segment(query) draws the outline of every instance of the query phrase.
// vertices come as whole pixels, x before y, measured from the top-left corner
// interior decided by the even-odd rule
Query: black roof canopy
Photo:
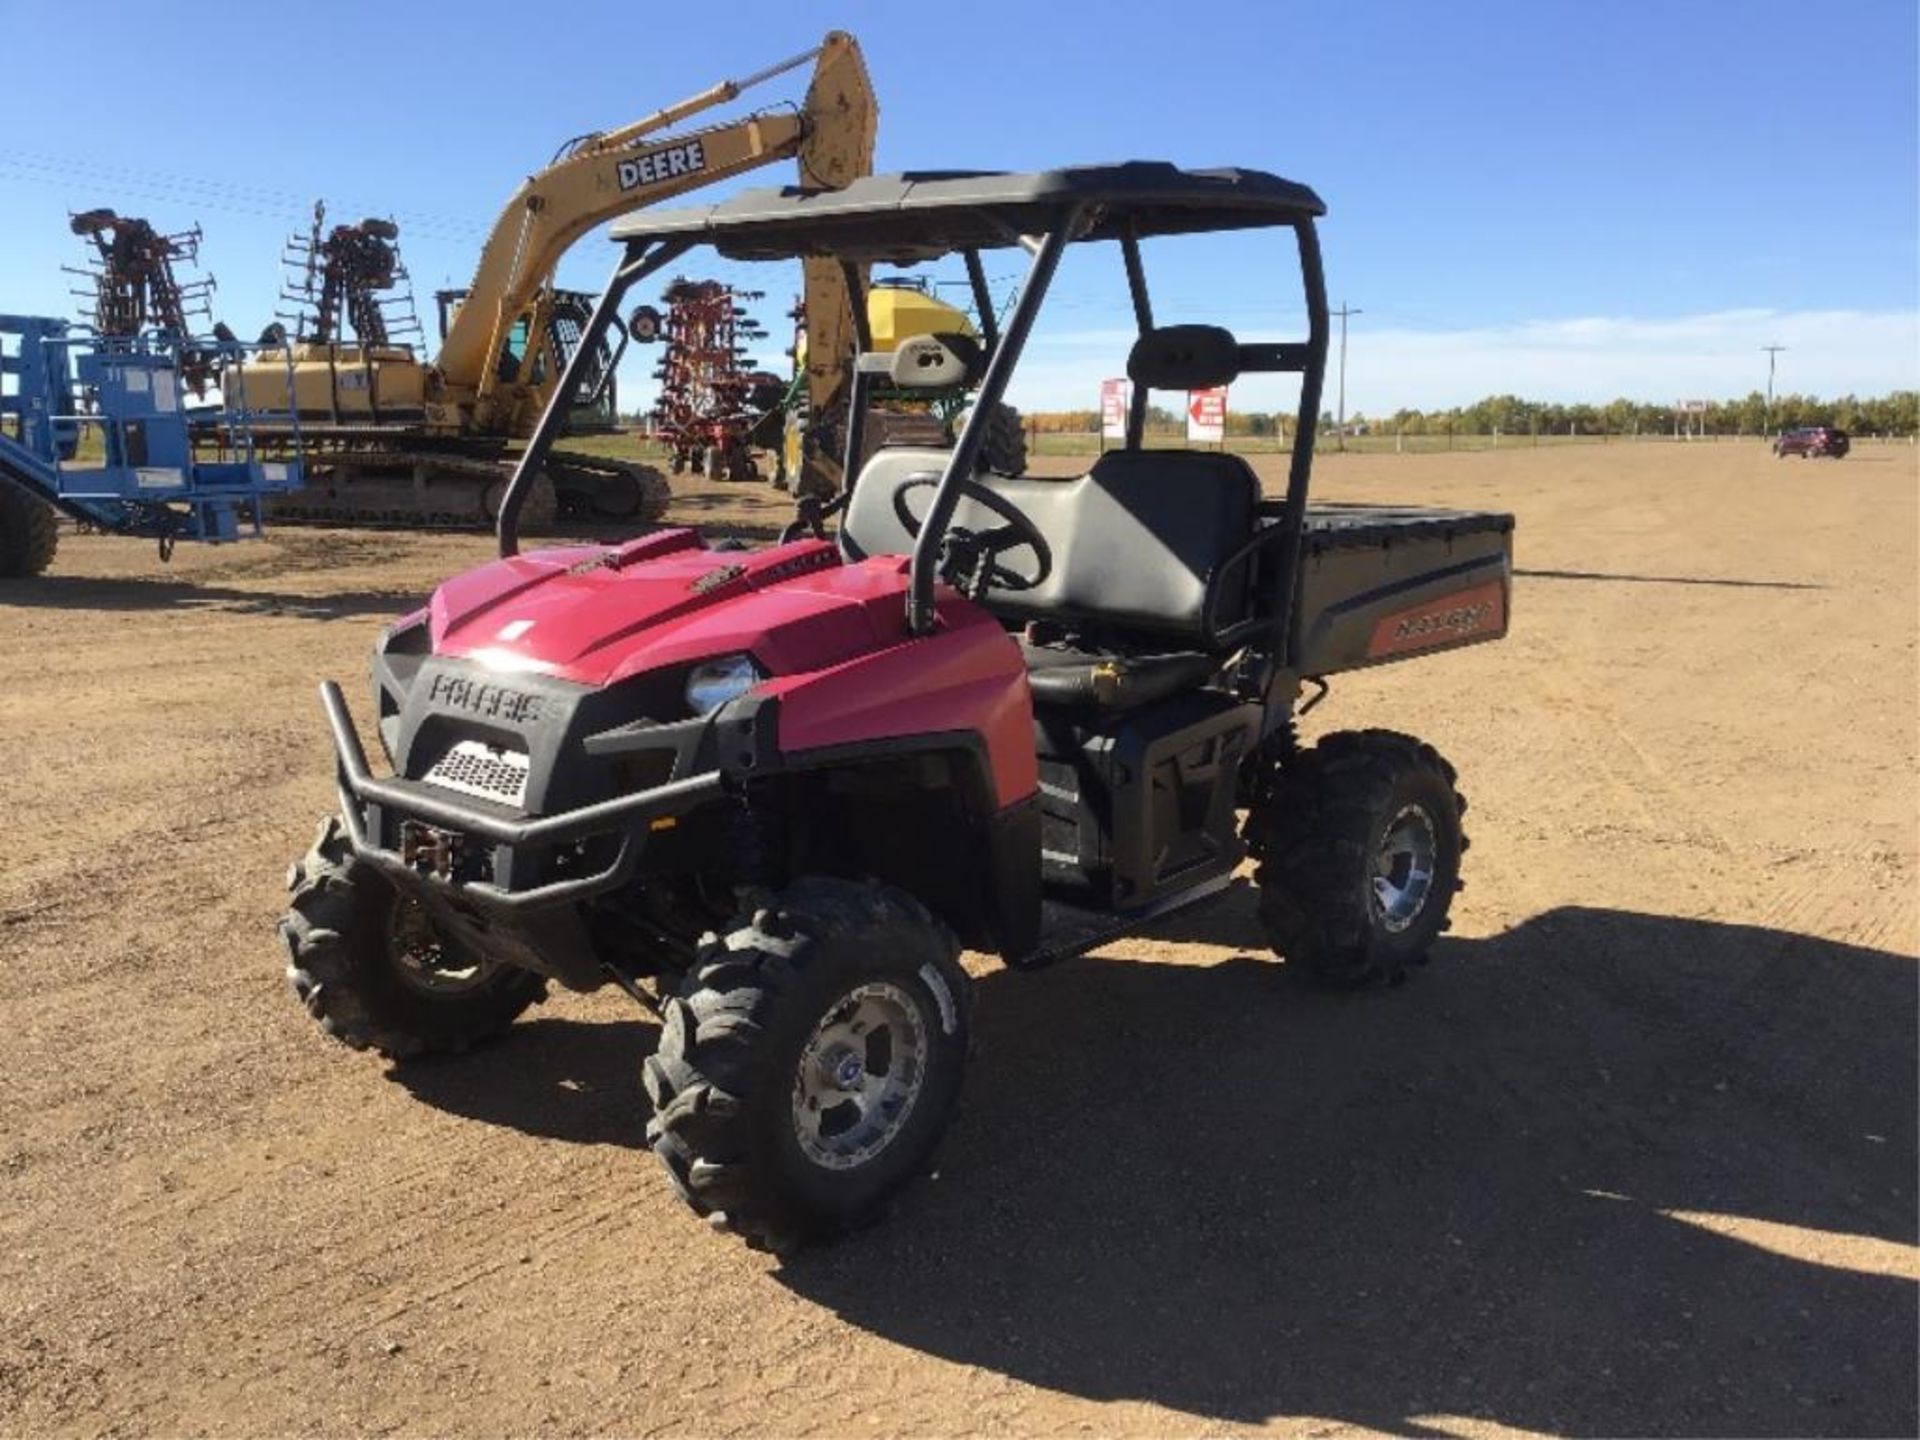
[[[611,236],[620,241],[675,238],[711,244],[729,259],[763,259],[828,254],[852,260],[915,261],[962,249],[1012,245],[1020,235],[1048,232],[1067,207],[1087,206],[1078,240],[1094,240],[1286,225],[1325,214],[1324,204],[1310,188],[1265,172],[1245,169],[1184,170],[1164,162],[1135,162],[1024,173],[952,171],[911,172],[858,179],[842,189],[766,188],[749,190],[712,205],[665,211],[644,211],[614,225]]]

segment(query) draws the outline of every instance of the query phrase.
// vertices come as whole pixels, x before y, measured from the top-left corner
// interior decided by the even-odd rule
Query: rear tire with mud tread
[[[958,1095],[971,1035],[969,985],[953,935],[911,896],[888,887],[827,878],[799,880],[724,936],[708,935],[681,991],[666,1005],[658,1050],[644,1063],[643,1080],[653,1111],[646,1138],[677,1192],[699,1214],[740,1235],[753,1248],[778,1252],[866,1224],[923,1168],[949,1123]],[[830,1169],[806,1156],[796,1136],[795,1095],[801,1057],[814,1028],[856,989],[881,980],[897,988],[918,1009],[929,1043],[922,1085],[892,1138],[870,1158],[850,1168]]]
[[[544,977],[511,965],[503,965],[479,987],[449,995],[430,995],[402,981],[387,946],[398,896],[389,880],[355,858],[337,816],[327,818],[307,855],[289,870],[290,908],[278,927],[288,954],[287,978],[301,1004],[326,1033],[355,1050],[370,1049],[396,1061],[434,1053],[459,1053],[499,1034],[547,992]]]
[[[55,511],[38,496],[5,478],[0,478],[0,579],[29,578],[43,573],[52,563],[59,543]]]
[[[1334,988],[1355,989],[1400,983],[1411,965],[1423,964],[1432,941],[1445,929],[1467,841],[1460,824],[1467,803],[1455,788],[1455,770],[1433,747],[1407,735],[1382,729],[1333,733],[1287,760],[1277,771],[1246,822],[1245,838],[1259,862],[1255,877],[1260,918],[1274,951]],[[1418,806],[1430,819],[1435,852],[1432,877],[1420,908],[1395,932],[1383,921],[1372,891],[1374,857],[1389,826],[1408,806]]]

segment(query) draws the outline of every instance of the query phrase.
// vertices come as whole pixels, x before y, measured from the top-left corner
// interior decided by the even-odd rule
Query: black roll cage
[[[972,478],[994,412],[1006,391],[1067,245],[1080,239],[1096,206],[1083,200],[1055,205],[1042,234],[1005,233],[1031,255],[1030,271],[1004,327],[994,325],[977,246],[954,246],[963,257],[982,318],[988,358],[969,417],[948,458],[913,551],[907,610],[909,630],[925,634],[935,626],[935,586],[942,541],[961,497],[960,481]],[[1278,523],[1261,531],[1224,569],[1249,563],[1256,551],[1276,547],[1272,571],[1285,582],[1276,587],[1271,615],[1220,638],[1250,638],[1252,629],[1272,629],[1270,655],[1283,666],[1290,665],[1291,620],[1329,339],[1329,318],[1321,254],[1313,215],[1298,212],[1256,228],[1291,228],[1295,234],[1309,325],[1305,342],[1240,345],[1240,372],[1298,372],[1302,378],[1287,488]],[[503,494],[497,525],[499,554],[508,558],[518,553],[518,521],[525,499],[563,425],[594,354],[633,286],[678,259],[707,237],[638,235],[631,238]],[[1138,331],[1143,335],[1155,327],[1138,234],[1129,227],[1118,235]],[[845,503],[857,478],[861,419],[871,387],[857,362],[851,380],[840,505]],[[843,261],[857,344],[868,349],[864,266]],[[1136,383],[1131,399],[1125,444],[1138,449],[1143,442],[1150,388]]]

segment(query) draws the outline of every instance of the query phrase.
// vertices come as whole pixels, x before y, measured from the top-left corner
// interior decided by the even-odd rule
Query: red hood
[[[580,546],[546,550],[493,562],[444,583],[433,596],[429,608],[434,653],[601,686],[659,667],[714,656],[748,652],[772,675],[818,670],[904,638],[905,559],[892,556],[844,566],[832,544],[811,539],[753,552],[706,549],[692,530],[658,532],[618,547]]]

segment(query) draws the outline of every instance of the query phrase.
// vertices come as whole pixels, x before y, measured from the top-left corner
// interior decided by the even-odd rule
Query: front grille
[[[517,807],[523,807],[530,766],[529,757],[524,753],[498,748],[476,740],[463,740],[456,743],[424,776],[427,782],[471,796]]]

